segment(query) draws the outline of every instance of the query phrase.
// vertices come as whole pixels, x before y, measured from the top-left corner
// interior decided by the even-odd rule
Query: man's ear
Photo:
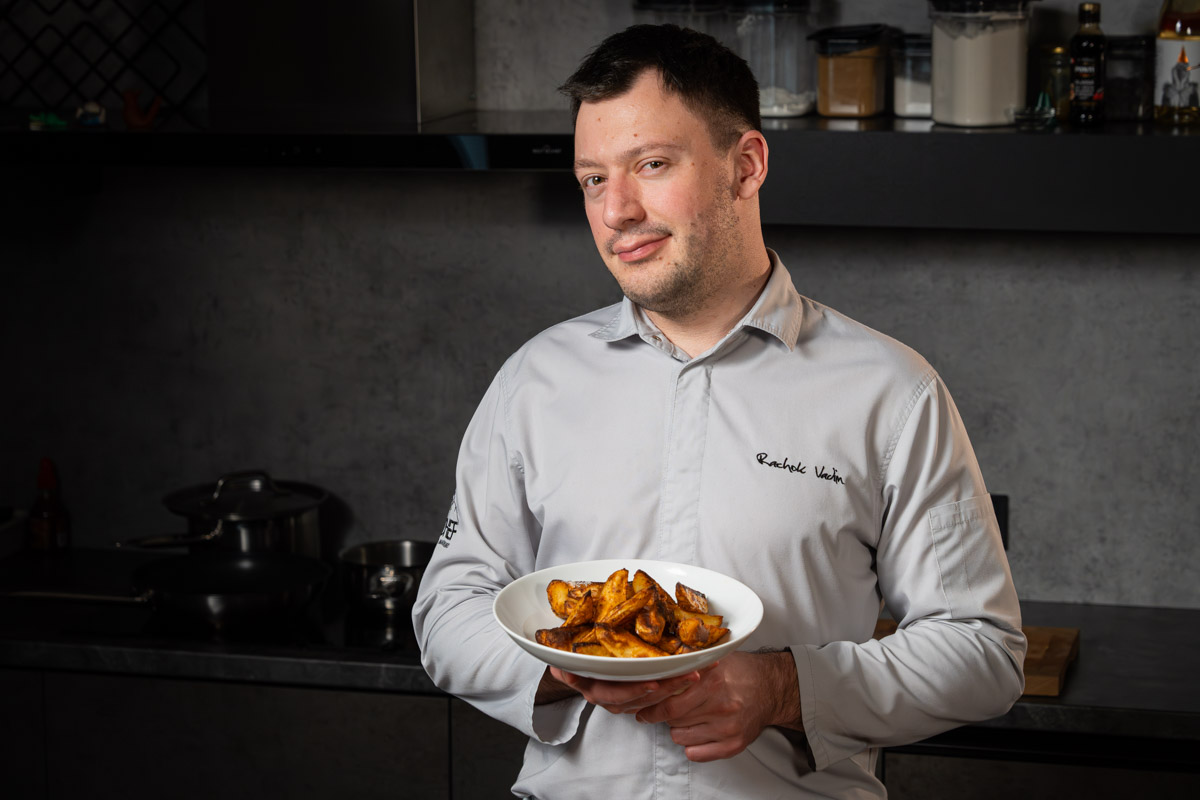
[[[735,146],[735,165],[736,185],[738,197],[742,199],[749,199],[757,194],[766,177],[768,169],[768,144],[760,131],[750,130],[743,134]]]

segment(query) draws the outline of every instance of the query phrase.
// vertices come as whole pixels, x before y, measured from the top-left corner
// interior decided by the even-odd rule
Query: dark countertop
[[[410,631],[387,640],[379,631],[351,629],[334,580],[293,631],[274,632],[258,640],[246,634],[221,640],[189,632],[181,635],[163,631],[152,609],[144,604],[0,597],[0,667],[61,670],[437,695],[441,694],[420,665]],[[29,589],[73,591],[130,598],[129,577],[137,566],[165,556],[163,552],[73,550],[67,558],[43,559],[17,555],[0,560],[0,591]]]
[[[206,641],[160,634],[151,626],[152,610],[143,606],[74,601],[0,598],[0,667],[77,671],[440,695],[421,667],[411,639],[393,647],[353,640],[345,615],[328,591],[312,610],[318,635],[299,641]],[[1023,697],[1006,716],[972,727],[996,731],[1027,731],[1200,741],[1200,688],[1193,677],[1200,672],[1200,610],[1030,602],[1022,605],[1025,624],[1081,629],[1079,654],[1069,670],[1060,697]],[[0,590],[52,587],[121,595],[133,568],[162,554],[111,550],[76,550],[66,559],[50,560],[14,556],[0,560]]]

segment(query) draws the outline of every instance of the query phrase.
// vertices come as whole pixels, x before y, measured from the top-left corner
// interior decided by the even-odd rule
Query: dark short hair
[[[706,121],[713,143],[721,150],[729,149],[747,130],[761,130],[758,86],[751,69],[743,59],[709,35],[671,24],[654,25],[638,24],[609,36],[587,55],[577,70],[558,90],[571,98],[572,120],[577,120],[581,103],[602,101],[625,94],[644,72],[650,69],[657,71],[666,91],[676,94],[689,110]]]

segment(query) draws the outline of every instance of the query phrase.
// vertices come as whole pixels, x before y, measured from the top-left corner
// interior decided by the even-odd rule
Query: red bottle
[[[29,513],[27,528],[26,549],[34,551],[48,552],[68,549],[70,545],[70,532],[69,515],[61,499],[58,476],[54,463],[48,458],[43,458],[40,463],[37,481],[37,494]]]

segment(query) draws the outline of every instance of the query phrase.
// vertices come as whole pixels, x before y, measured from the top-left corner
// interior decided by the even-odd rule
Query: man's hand
[[[637,712],[637,720],[648,723],[666,722],[671,728],[671,740],[684,747],[688,760],[702,762],[732,757],[743,750],[760,735],[763,729],[772,725],[803,731],[795,665],[790,651],[761,653],[735,652],[701,674],[695,684]]]

